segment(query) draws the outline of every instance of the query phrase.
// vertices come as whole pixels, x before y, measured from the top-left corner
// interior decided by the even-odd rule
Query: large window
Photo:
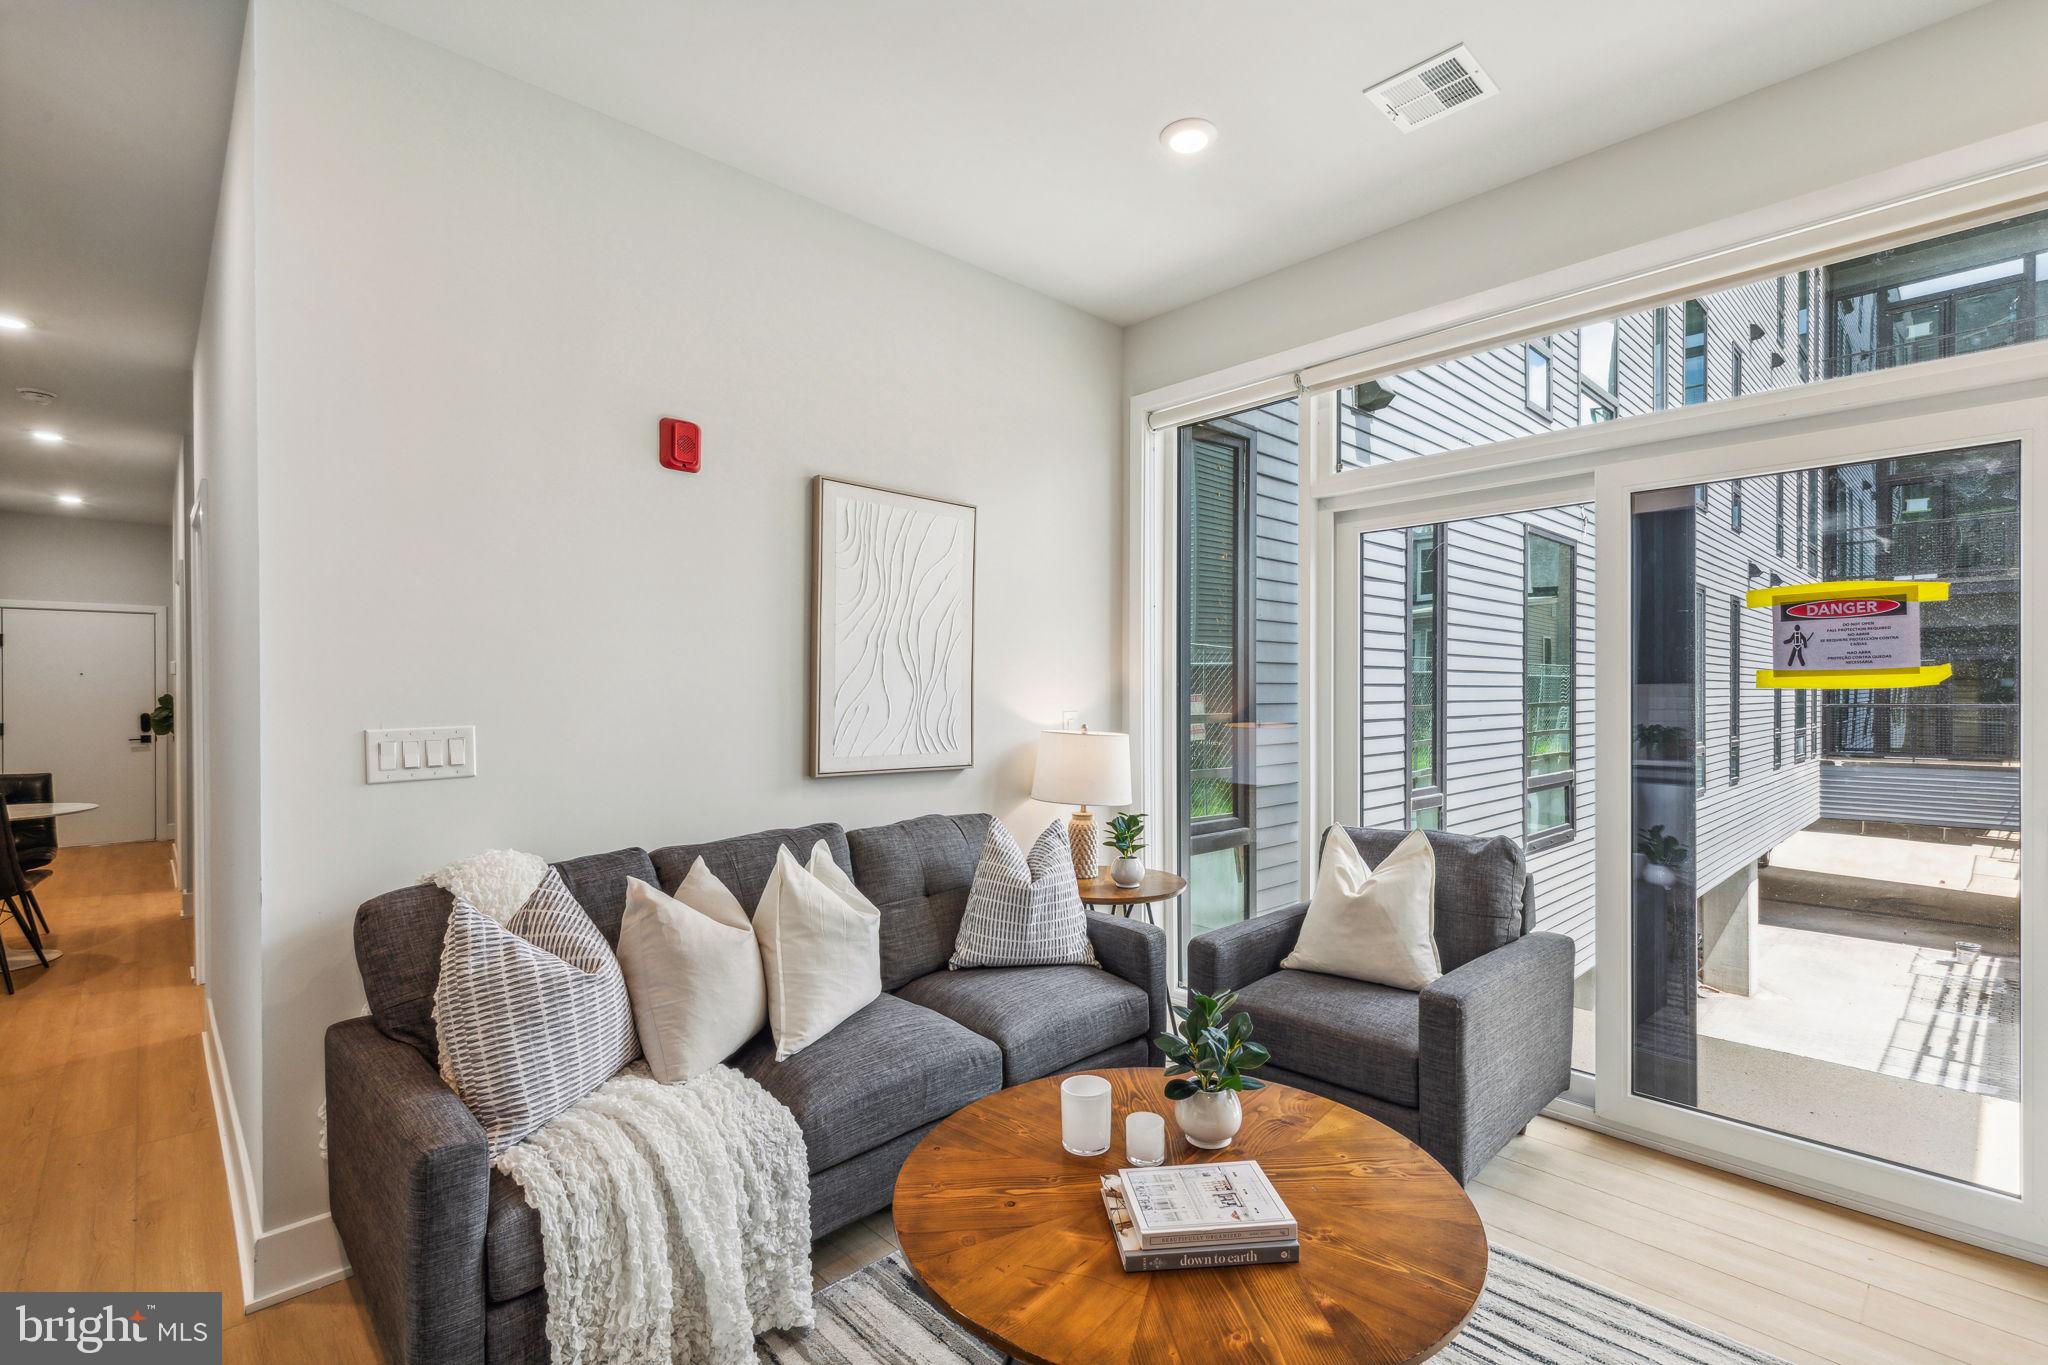
[[[1373,406],[1359,406],[1352,388],[1340,403],[1339,469],[1419,457],[1647,414],[1679,401],[1692,406],[1846,375],[2010,345],[2048,336],[2048,211],[1895,249],[1736,285],[1672,305],[1581,323],[1576,328],[1373,379]],[[1671,360],[1683,354],[1678,377],[1668,375]]]
[[[1575,554],[1572,545],[1533,530],[1525,535],[1524,652],[1524,695],[1525,835],[1531,848],[1570,838],[1574,821],[1575,637]]]

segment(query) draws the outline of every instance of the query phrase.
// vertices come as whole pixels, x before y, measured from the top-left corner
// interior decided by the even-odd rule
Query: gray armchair
[[[1569,1083],[1574,947],[1566,935],[1534,932],[1534,886],[1515,840],[1430,832],[1437,863],[1435,933],[1444,975],[1419,993],[1279,966],[1299,936],[1306,904],[1200,935],[1188,944],[1188,986],[1207,995],[1235,989],[1273,1058],[1260,1077],[1312,1091],[1376,1117],[1419,1144],[1464,1184]],[[1349,834],[1369,863],[1377,866],[1406,832],[1351,829]]]

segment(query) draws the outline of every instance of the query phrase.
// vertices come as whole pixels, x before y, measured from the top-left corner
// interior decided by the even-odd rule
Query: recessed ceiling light
[[[1217,137],[1215,126],[1207,120],[1199,118],[1184,118],[1169,124],[1160,133],[1161,142],[1176,154],[1194,155],[1208,148]]]
[[[0,314],[0,331],[25,331],[31,329],[28,321],[18,316]]]
[[[52,429],[41,428],[30,431],[31,438],[39,443],[52,445],[64,443],[66,439],[62,433]]]
[[[59,504],[69,507],[79,507],[84,505],[84,499],[81,495],[74,493],[58,493],[55,499]]]

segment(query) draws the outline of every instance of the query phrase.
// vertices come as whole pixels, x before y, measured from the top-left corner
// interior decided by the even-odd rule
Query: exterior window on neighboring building
[[[1742,530],[1743,514],[1743,488],[1740,480],[1734,480],[1729,482],[1730,492],[1730,507],[1729,522],[1731,532],[1739,534]]]
[[[1802,762],[1808,757],[1808,692],[1802,689],[1794,692],[1794,762]]]
[[[1551,358],[1547,342],[1541,343],[1534,341],[1524,344],[1524,405],[1532,411],[1547,417],[1551,411]]]
[[[1525,535],[1524,669],[1525,675],[1525,838],[1532,849],[1572,838],[1575,804],[1574,734],[1575,730],[1575,548],[1561,540],[1531,531]]]
[[[1773,765],[1774,770],[1782,768],[1784,761],[1783,725],[1784,721],[1784,694],[1782,689],[1772,689],[1773,707],[1773,727],[1772,731]]]
[[[1728,691],[1729,713],[1729,786],[1737,785],[1740,780],[1741,705],[1743,678],[1742,622],[1743,603],[1741,597],[1730,597],[1729,602],[1729,656]]]
[[[1730,354],[1731,396],[1742,397],[1745,391],[1744,380],[1744,360],[1742,352],[1738,347],[1731,345]]]
[[[1786,488],[1787,475],[1780,473],[1774,478],[1775,511],[1773,532],[1775,553],[1782,557],[1786,549],[1786,515],[1787,511]]]
[[[1812,376],[1810,341],[1812,272],[1808,270],[1800,270],[1798,277],[1797,351],[1798,376],[1801,383],[1808,382]]]
[[[1444,526],[1426,525],[1409,529],[1407,568],[1407,809],[1410,828],[1444,829],[1444,670],[1443,666]]]
[[[1776,331],[1774,335],[1774,344],[1782,346],[1787,336],[1787,287],[1785,277],[1781,276],[1776,280]]]
[[[1822,570],[1821,507],[1822,492],[1821,473],[1818,469],[1808,472],[1807,519],[1808,535],[1807,546],[1808,556],[1807,560],[1808,572],[1818,577]]]
[[[1685,306],[1684,402],[1689,405],[1707,402],[1708,391],[1706,367],[1707,319],[1705,306],[1697,300],[1689,300]]]
[[[1616,321],[1609,321],[1585,324],[1578,332],[1579,396],[1579,419],[1582,424],[1615,420],[1620,402],[1616,399],[1619,337]]]

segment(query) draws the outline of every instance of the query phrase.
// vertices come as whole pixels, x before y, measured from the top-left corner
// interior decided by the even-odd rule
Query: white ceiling
[[[528,0],[342,0],[402,30],[1116,322],[1134,322],[1971,9],[1979,0],[1591,0],[1550,5],[1507,0],[586,0],[574,5]],[[1462,40],[1503,93],[1408,135],[1387,126],[1362,97],[1362,88]],[[1178,161],[1158,144],[1159,129],[1184,115],[1210,118],[1221,132],[1210,153]]]
[[[242,0],[0,0],[0,311],[30,319],[30,333],[0,332],[0,509],[65,514],[53,495],[68,490],[87,497],[83,515],[163,523],[171,519],[176,458],[189,421],[191,360],[206,272],[242,25]],[[62,430],[70,440],[60,448],[35,445],[26,433],[39,425]],[[23,385],[57,393],[56,405],[33,408],[14,394]]]

